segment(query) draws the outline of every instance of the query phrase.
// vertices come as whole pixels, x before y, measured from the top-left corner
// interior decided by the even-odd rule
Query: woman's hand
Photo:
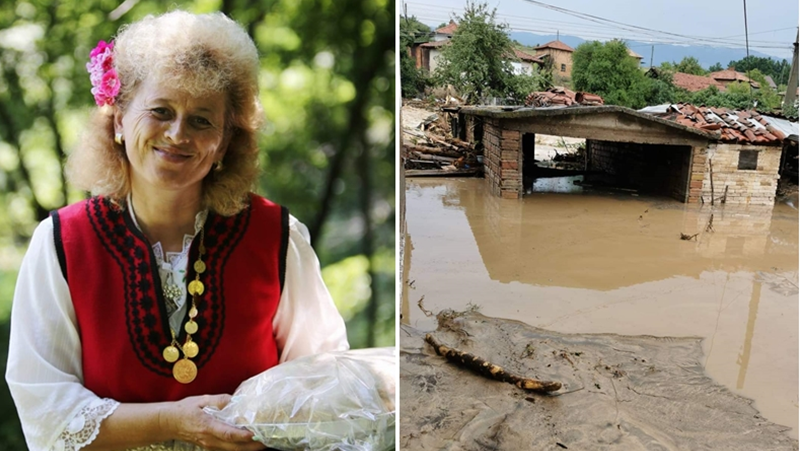
[[[159,422],[162,428],[177,439],[212,450],[233,451],[255,451],[265,449],[264,445],[253,440],[253,433],[244,429],[231,426],[214,418],[203,411],[204,406],[215,407],[221,409],[229,403],[231,396],[226,394],[189,397],[170,404],[160,413]]]

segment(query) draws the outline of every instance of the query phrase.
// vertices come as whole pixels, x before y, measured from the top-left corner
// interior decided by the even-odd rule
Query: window
[[[566,72],[566,66],[565,64],[561,64],[561,72]]]
[[[758,151],[752,150],[744,150],[739,152],[738,170],[757,170]]]

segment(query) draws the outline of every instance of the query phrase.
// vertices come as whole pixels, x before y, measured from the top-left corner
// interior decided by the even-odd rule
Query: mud
[[[784,428],[764,420],[746,399],[733,394],[706,376],[700,363],[702,352],[698,338],[672,339],[668,338],[562,334],[537,329],[515,321],[492,319],[476,313],[470,313],[449,322],[447,329],[436,331],[437,337],[476,355],[492,356],[493,362],[517,373],[562,382],[565,387],[554,396],[532,394],[505,383],[489,380],[448,363],[423,342],[420,332],[405,325],[401,331],[401,394],[400,443],[402,449],[495,450],[551,449],[634,450],[724,449],[729,450],[797,450],[797,442],[782,433]]]
[[[754,406],[767,420],[785,426],[783,436],[797,439],[798,409],[798,223],[795,199],[767,207],[735,208],[685,205],[671,200],[639,197],[617,193],[568,194],[534,193],[521,200],[504,200],[488,195],[483,179],[418,180],[407,180],[407,231],[404,268],[407,285],[402,305],[402,323],[416,330],[434,330],[437,324],[416,306],[422,296],[426,308],[435,312],[450,308],[461,312],[474,306],[487,316],[512,319],[553,332],[571,334],[618,334],[632,336],[691,337],[697,348],[698,369],[734,394],[754,400]],[[694,241],[681,241],[679,233],[698,234]],[[681,405],[664,405],[678,413]],[[676,382],[666,388],[682,390]],[[647,449],[673,449],[667,445]]]

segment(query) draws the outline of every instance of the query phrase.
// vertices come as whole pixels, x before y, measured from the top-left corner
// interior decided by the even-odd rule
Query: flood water
[[[406,288],[401,309],[403,323],[424,330],[436,329],[435,318],[425,316],[416,304],[424,296],[423,306],[434,313],[447,308],[464,311],[476,305],[483,315],[518,320],[537,327],[563,333],[609,333],[666,337],[703,337],[704,367],[709,376],[739,395],[755,400],[755,407],[770,421],[793,428],[788,434],[798,438],[798,211],[783,202],[771,207],[697,206],[662,198],[635,197],[625,193],[532,193],[517,201],[490,196],[483,179],[407,179],[406,206],[407,230],[404,259]],[[572,181],[550,181],[556,191]],[[690,241],[680,240],[680,234],[698,235]]]

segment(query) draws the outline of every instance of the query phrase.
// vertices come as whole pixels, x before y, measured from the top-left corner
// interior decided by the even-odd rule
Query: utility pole
[[[650,66],[652,69],[653,65],[654,47],[654,46],[655,45],[651,45],[651,53]]]
[[[793,57],[790,75],[783,104],[784,108],[788,108],[793,106],[797,99],[798,79],[798,39],[800,36],[800,28],[794,44]]]

